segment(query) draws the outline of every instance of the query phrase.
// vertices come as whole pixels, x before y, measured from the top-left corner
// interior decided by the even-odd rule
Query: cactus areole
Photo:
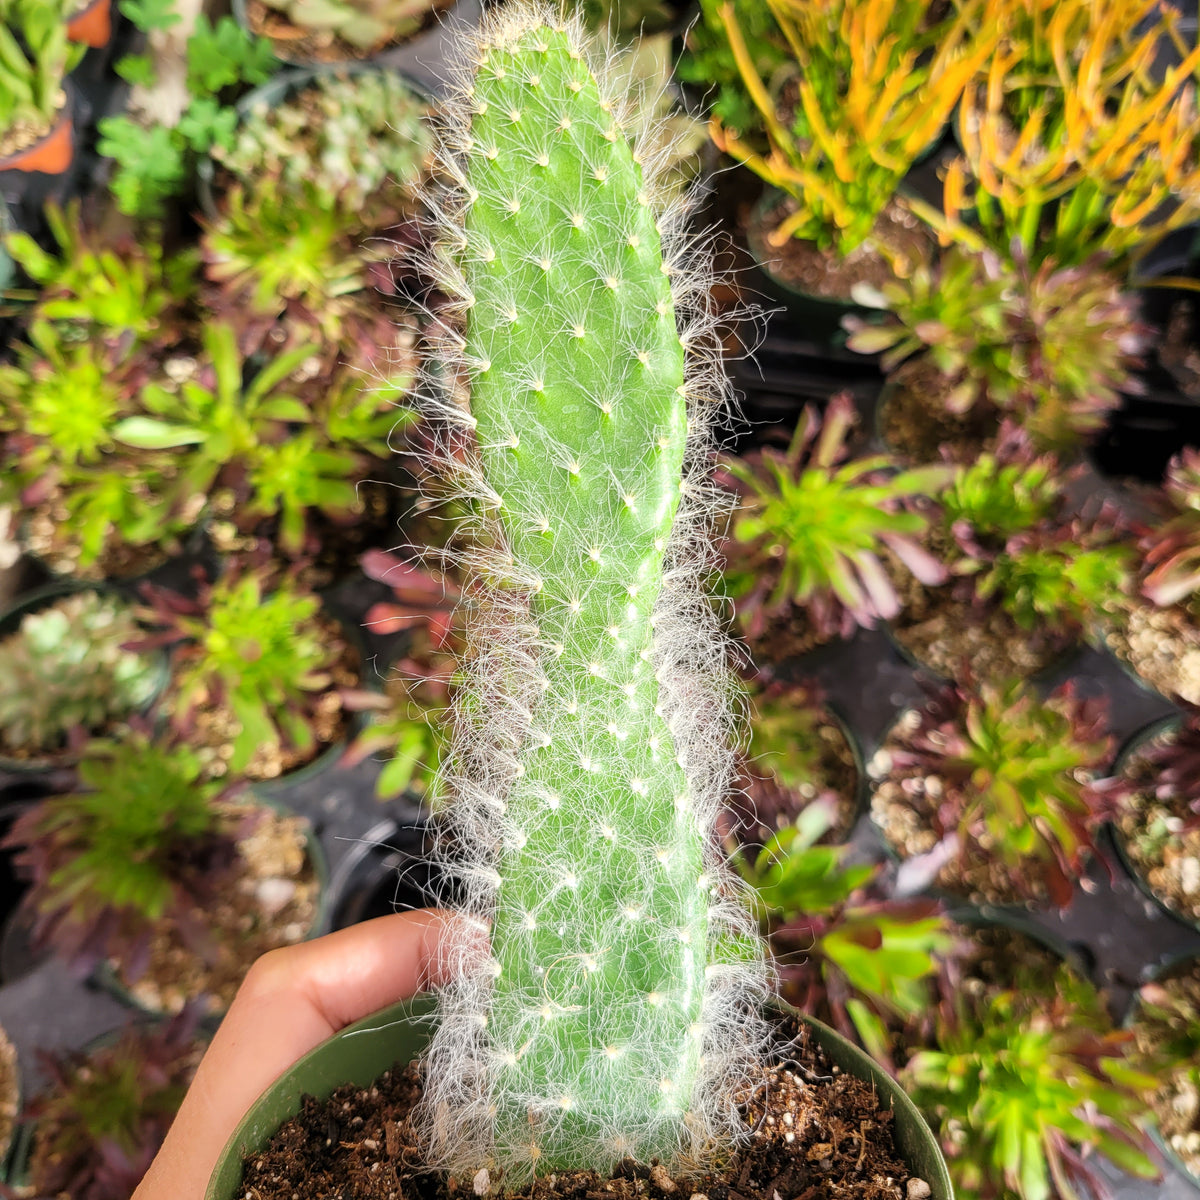
[[[714,357],[694,350],[711,339],[703,275],[671,190],[658,178],[624,83],[591,57],[581,31],[546,10],[517,4],[485,25],[447,120],[441,159],[454,183],[439,202],[440,279],[463,311],[462,331],[446,340],[444,364],[470,385],[470,415],[444,399],[434,415],[474,430],[477,459],[458,479],[462,494],[487,511],[480,575],[504,581],[483,609],[492,616],[468,660],[447,771],[457,862],[476,926],[490,927],[490,952],[458,946],[460,978],[443,990],[421,1117],[435,1157],[454,1169],[502,1168],[506,1186],[562,1168],[609,1170],[620,1158],[694,1159],[730,1137],[737,1125],[731,1094],[762,1037],[753,1002],[765,978],[762,954],[710,835],[729,766],[725,651],[700,586],[712,503],[702,475],[706,429],[725,387]]]

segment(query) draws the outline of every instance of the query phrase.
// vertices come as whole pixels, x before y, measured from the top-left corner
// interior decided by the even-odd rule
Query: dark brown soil
[[[1121,776],[1135,786],[1123,799],[1115,823],[1128,858],[1154,895],[1168,908],[1187,920],[1200,923],[1200,827],[1184,828],[1189,823],[1195,826],[1197,815],[1190,808],[1190,797],[1179,791],[1158,786],[1158,772],[1142,753],[1134,752],[1124,764]],[[1174,732],[1166,731],[1144,746],[1143,750],[1170,744],[1175,738]]]
[[[822,250],[814,243],[793,238],[780,247],[772,246],[766,236],[794,211],[794,203],[788,199],[762,213],[761,221],[751,220],[746,230],[747,239],[756,258],[769,266],[770,274],[784,284],[817,297],[845,303],[852,303],[852,288],[862,283],[879,290],[896,277],[892,263],[877,247],[882,244],[911,263],[925,256],[933,247],[933,237],[918,219],[894,200],[882,211],[871,236],[844,258],[840,258],[833,248]]]
[[[1152,687],[1168,697],[1178,697],[1192,704],[1200,704],[1200,625],[1183,604],[1161,609],[1146,603],[1130,607],[1123,625],[1106,631],[1105,644]]]
[[[778,664],[807,654],[814,650],[838,640],[836,632],[828,636],[818,629],[805,609],[796,604],[788,603],[782,612],[763,613],[763,630],[753,637],[743,628],[745,639],[755,659]]]
[[[860,775],[854,752],[841,725],[826,709],[819,717],[814,739],[820,753],[810,779],[799,789],[788,788],[773,773],[752,762],[744,762],[736,789],[719,822],[722,838],[733,838],[739,845],[755,848],[763,846],[778,832],[794,822],[799,813],[818,797],[831,794],[837,803],[834,824],[819,841],[823,844],[839,845],[848,837],[857,816]]]
[[[955,414],[946,409],[943,398],[949,389],[946,377],[924,355],[904,362],[890,377],[888,382],[895,385],[878,416],[878,432],[889,449],[908,465],[944,462],[943,447],[955,463],[973,463],[987,447],[999,429],[998,412],[985,405],[977,405],[966,414]]]
[[[79,564],[81,546],[71,539],[72,524],[69,513],[56,495],[31,510],[22,531],[22,540],[29,551],[44,563],[54,573],[88,581],[136,579],[163,564],[171,557],[182,552],[182,545],[177,537],[143,545],[132,545],[112,536],[107,540],[95,562],[83,568]]]
[[[261,0],[248,0],[246,7],[248,23],[252,32],[271,40],[277,53],[298,61],[307,60],[323,63],[342,62],[370,58],[412,37],[395,39],[364,49],[350,45],[326,31],[309,31],[292,24],[279,10],[270,7]],[[438,13],[451,7],[455,0],[430,0],[430,10],[418,33],[427,29],[436,21]]]
[[[1074,645],[1073,638],[1054,634],[1042,628],[1023,630],[1003,608],[993,603],[980,604],[963,597],[955,583],[929,588],[910,577],[900,581],[904,609],[888,625],[895,640],[918,662],[948,679],[962,680],[969,677],[977,682],[1002,682],[1018,676],[1029,677],[1047,669]]]
[[[240,861],[234,875],[213,906],[191,913],[192,921],[212,934],[206,954],[184,941],[175,925],[163,929],[151,942],[148,968],[136,979],[126,978],[121,964],[114,964],[118,979],[140,1004],[151,1011],[178,1013],[190,999],[203,996],[211,1012],[224,1012],[249,968],[258,957],[273,949],[305,940],[317,916],[319,881],[307,852],[306,821],[268,809],[252,833],[238,845]]]
[[[988,995],[1017,986],[1024,978],[1042,980],[1047,986],[1064,963],[1063,958],[1049,947],[1026,934],[1005,926],[981,926],[969,929],[970,947],[958,962],[964,992],[973,995]]]
[[[316,620],[323,627],[325,644],[339,646],[338,657],[330,669],[331,683],[326,689],[313,695],[306,706],[306,715],[315,743],[305,751],[286,744],[262,744],[241,773],[245,778],[257,782],[274,779],[303,768],[349,735],[352,717],[343,707],[340,692],[343,688],[353,689],[359,685],[362,664],[360,651],[348,638],[338,621],[319,613]],[[197,705],[193,712],[194,727],[188,731],[188,743],[204,761],[209,778],[225,777],[234,749],[233,742],[241,728],[229,705],[223,703]],[[171,692],[165,702],[169,708],[175,701]]]
[[[872,1084],[843,1074],[810,1039],[807,1028],[789,1020],[781,1026],[780,1049],[745,1096],[744,1111],[752,1142],[720,1171],[689,1178],[674,1178],[661,1166],[644,1167],[625,1161],[607,1179],[591,1172],[553,1174],[518,1192],[499,1194],[512,1200],[669,1200],[704,1197],[708,1200],[923,1200],[931,1194],[925,1181],[913,1178],[894,1148],[891,1111],[882,1107]],[[308,1096],[301,1114],[282,1127],[266,1151],[246,1163],[241,1192],[258,1200],[293,1200],[297,1196],[362,1200],[475,1200],[474,1182],[424,1170],[408,1117],[422,1090],[418,1069],[412,1066],[384,1073],[369,1090],[343,1086],[324,1104]]]

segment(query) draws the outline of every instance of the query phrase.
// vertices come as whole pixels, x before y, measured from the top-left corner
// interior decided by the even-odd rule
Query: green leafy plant
[[[973,605],[999,604],[1020,629],[1067,637],[1099,627],[1127,606],[1132,583],[1133,551],[1124,539],[1120,516],[1108,505],[1089,505],[1084,513],[1068,517],[1067,479],[1053,454],[1035,454],[1027,435],[1019,427],[1003,425],[995,452],[982,454],[975,463],[958,467],[951,483],[940,496],[946,565],[951,574],[964,581],[957,585],[964,599]]]
[[[1052,631],[1075,632],[1110,619],[1126,605],[1131,577],[1132,548],[1118,541],[1104,540],[1104,528],[1081,520],[1040,535],[1016,535],[977,577],[975,594],[984,601],[996,598],[1021,629],[1031,630],[1038,626]]]
[[[157,31],[164,31],[178,24],[182,18],[176,10],[175,0],[120,0],[119,7],[121,13],[131,21],[139,31],[146,33]]]
[[[227,711],[233,721],[228,733],[229,756],[224,766],[236,775],[265,751],[285,745],[304,753],[317,749],[316,713],[329,707],[324,697],[334,694],[333,672],[341,648],[320,618],[321,600],[294,580],[266,569],[230,568],[216,583],[203,585],[195,601],[157,588],[148,589],[155,621],[164,628],[158,640],[175,646],[171,698],[174,721],[182,736],[192,735],[201,712]]]
[[[237,857],[236,840],[245,823],[217,803],[224,787],[205,781],[199,756],[187,748],[165,746],[132,729],[115,740],[90,743],[79,765],[79,790],[41,801],[15,821],[3,844],[18,851],[14,861],[32,883],[22,903],[32,918],[34,943],[49,946],[69,961],[84,968],[117,957],[134,978],[145,965],[154,930],[191,922],[193,908],[211,905],[229,878]]]
[[[732,528],[725,579],[748,637],[759,637],[768,617],[785,612],[792,604],[802,605],[825,638],[896,615],[899,600],[879,557],[889,549],[923,582],[933,586],[946,580],[945,570],[917,543],[928,519],[905,503],[936,490],[950,475],[948,469],[936,466],[889,474],[890,461],[883,455],[847,460],[846,436],[856,418],[850,396],[843,392],[831,400],[823,418],[809,405],[799,421],[786,454],[767,448],[740,459],[723,459],[722,471],[743,497]]]
[[[39,550],[53,557],[62,569],[89,572],[107,553],[121,547],[168,546],[194,524],[200,512],[193,497],[179,498],[174,485],[175,464],[165,455],[148,450],[126,450],[120,445],[122,430],[136,425],[147,364],[134,358],[119,362],[120,341],[74,341],[71,323],[37,319],[30,328],[28,343],[18,345],[15,363],[0,367],[0,432],[5,433],[0,499],[29,510],[29,526],[39,526]],[[64,311],[78,311],[68,299]]]
[[[226,102],[232,92],[267,81],[277,66],[270,43],[246,33],[231,16],[222,16],[214,25],[203,13],[197,19],[187,46],[189,104],[175,126],[145,125],[125,115],[100,119],[98,153],[117,162],[110,186],[121,213],[145,220],[163,217],[168,201],[181,194],[191,182],[197,158],[218,147],[231,145],[238,118],[235,109]],[[164,28],[165,14],[153,7],[139,10],[139,18],[154,28]],[[144,62],[131,68],[144,86],[152,83]]]
[[[0,640],[0,676],[5,682],[0,694],[0,744],[9,753],[42,755],[60,750],[72,734],[98,733],[145,707],[161,683],[159,665],[151,655],[124,648],[127,644],[141,639],[145,633],[129,606],[116,596],[86,590],[62,598],[23,617],[17,630]]]
[[[30,235],[16,231],[5,236],[4,247],[39,288],[29,299],[34,301],[31,319],[55,323],[63,336],[82,341],[98,333],[108,339],[135,337],[140,341],[159,330],[173,310],[194,292],[195,255],[187,251],[167,257],[153,240],[123,239],[115,244],[107,237],[103,244],[82,222],[77,200],[64,210],[52,203],[45,206],[46,221],[59,249],[57,254],[46,252]]]
[[[795,210],[767,237],[777,247],[796,236],[846,255],[866,239],[916,157],[935,139],[951,115],[964,85],[991,53],[992,43],[983,35],[967,39],[967,17],[980,7],[974,1],[954,6],[941,20],[929,21],[929,6],[921,0],[773,0],[768,6],[794,58],[787,70],[775,73],[771,91],[760,75],[731,2],[715,7],[745,89],[757,109],[756,128],[732,129],[715,117],[709,130],[717,146],[790,195]],[[784,81],[791,90],[784,101],[779,94]],[[769,149],[764,155],[755,145],[762,139]]]
[[[68,40],[64,20],[71,7],[67,0],[5,0],[0,11],[0,157],[27,148],[50,131],[65,100],[62,81],[81,58],[85,48]]]
[[[432,142],[424,121],[429,104],[411,91],[399,76],[383,71],[362,71],[346,76],[327,74],[280,105],[256,104],[242,120],[230,145],[214,147],[214,157],[234,178],[257,191],[264,179],[277,180],[281,193],[307,197],[310,193],[327,208],[339,207],[366,219],[362,211],[369,200],[378,206],[381,192],[414,188],[427,164]]]
[[[336,378],[318,409],[298,398],[289,380],[317,352],[314,345],[300,345],[276,357],[249,378],[231,326],[215,323],[204,330],[205,364],[200,374],[170,389],[165,383],[150,383],[141,394],[143,413],[116,423],[111,436],[123,445],[152,450],[184,448],[171,489],[184,502],[192,496],[204,497],[229,475],[238,479],[239,517],[245,525],[266,517],[278,521],[279,545],[291,555],[303,551],[309,512],[346,513],[357,500],[353,484],[364,453],[381,455],[391,430],[406,422],[406,414],[395,410],[395,401],[409,383],[403,376],[376,387],[347,372]]]
[[[920,801],[921,817],[938,841],[924,857],[934,878],[948,858],[966,862],[983,854],[1001,866],[1015,895],[1032,895],[1040,878],[1057,904],[1066,905],[1100,825],[1112,814],[1113,794],[1095,782],[1107,767],[1112,748],[1103,699],[1079,699],[1068,682],[1043,701],[1025,682],[1015,681],[999,686],[983,685],[976,690],[948,684],[897,724],[885,748],[888,784]],[[922,876],[920,862],[909,868],[914,878]]]
[[[957,939],[935,903],[888,900],[868,891],[878,869],[872,864],[844,865],[848,847],[817,844],[833,821],[834,811],[828,801],[815,801],[760,851],[752,867],[738,859],[741,871],[755,890],[761,919],[768,923],[783,993],[805,1011],[830,1020],[846,1035],[861,1040],[876,1057],[890,1065],[892,1045],[887,1025],[915,1018],[929,1007],[941,959],[951,951]]]
[[[38,1059],[47,1083],[24,1112],[36,1129],[29,1162],[30,1185],[39,1195],[69,1195],[80,1200],[126,1200],[138,1186],[163,1141],[189,1085],[204,1048],[196,1034],[194,1013],[185,1013],[158,1027],[129,1027],[117,1037],[91,1049],[64,1055],[41,1054]]]
[[[462,1177],[502,1167],[506,1188],[559,1168],[606,1170],[623,1157],[669,1160],[737,1128],[729,1083],[744,1076],[763,1029],[749,1001],[764,979],[761,947],[725,889],[734,887],[707,837],[722,792],[725,648],[702,598],[697,542],[716,498],[705,480],[704,422],[724,384],[681,339],[698,351],[713,337],[700,279],[669,215],[675,186],[642,166],[640,130],[654,103],[638,107],[618,79],[596,74],[577,22],[563,26],[540,6],[517,4],[485,25],[470,53],[474,79],[449,103],[443,156],[452,191],[440,200],[437,285],[450,300],[443,316],[466,321],[444,338],[441,368],[470,386],[470,414],[455,396],[433,406],[434,438],[482,537],[469,553],[467,653],[445,773],[448,828],[472,929],[490,925],[490,946],[458,944],[465,972],[444,990],[418,1122],[431,1153]]]
[[[285,190],[275,181],[263,180],[248,195],[240,185],[230,190],[219,218],[206,228],[202,244],[206,276],[219,286],[221,297],[210,305],[216,309],[243,308],[254,316],[278,317],[286,308],[292,325],[330,342],[342,336],[342,323],[369,284],[366,262],[383,254],[354,244],[351,232],[357,228],[354,213],[326,207],[309,187],[295,192]]]
[[[1016,416],[1041,447],[1070,447],[1100,430],[1108,412],[1120,406],[1122,393],[1142,390],[1133,372],[1148,331],[1136,318],[1136,304],[1108,263],[1099,256],[1073,267],[1060,267],[1047,257],[1035,269],[1020,250],[1005,258],[992,251],[950,247],[934,266],[923,261],[908,279],[896,279],[882,287],[891,315],[882,323],[869,324],[857,317],[846,318],[850,347],[865,353],[884,351],[882,365],[887,372],[915,354],[932,363],[945,382],[940,402],[951,413],[963,413],[981,404]]]
[[[404,39],[418,32],[429,17],[440,5],[439,0],[266,0],[269,6],[280,11],[296,26],[320,32],[327,32],[359,50],[371,50],[392,41]]]
[[[1014,1194],[1022,1200],[1081,1200],[1082,1196],[1102,1194],[1105,1182],[1084,1155],[1095,1150],[1127,1171],[1145,1178],[1158,1177],[1142,1127],[1145,1092],[1155,1086],[1154,1078],[1137,1069],[1130,1059],[1130,1034],[1113,1031],[1100,994],[1064,966],[1051,981],[1022,976],[1014,988],[959,994],[956,1014],[938,1020],[937,1049],[922,1050],[911,1058],[901,1075],[916,1102],[940,1123],[943,1148],[949,1161],[957,1194],[965,1200],[994,1200]]]

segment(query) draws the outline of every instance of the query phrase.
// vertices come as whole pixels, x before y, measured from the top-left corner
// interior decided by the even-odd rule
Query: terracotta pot
[[[67,100],[60,112],[56,123],[47,135],[32,145],[0,159],[0,174],[7,171],[15,171],[27,173],[38,172],[49,175],[63,174],[73,162],[75,143],[73,121],[73,97],[68,89]]]
[[[106,47],[112,36],[111,0],[90,0],[67,21],[67,35],[69,40],[83,43],[94,48]]]

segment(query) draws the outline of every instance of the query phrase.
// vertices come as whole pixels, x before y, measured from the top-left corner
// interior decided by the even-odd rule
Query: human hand
[[[261,1093],[307,1052],[352,1022],[440,981],[439,943],[453,916],[439,910],[428,910],[381,917],[298,945],[269,952],[252,966],[207,1050],[168,1135],[132,1200],[202,1200],[217,1159],[238,1123]]]

